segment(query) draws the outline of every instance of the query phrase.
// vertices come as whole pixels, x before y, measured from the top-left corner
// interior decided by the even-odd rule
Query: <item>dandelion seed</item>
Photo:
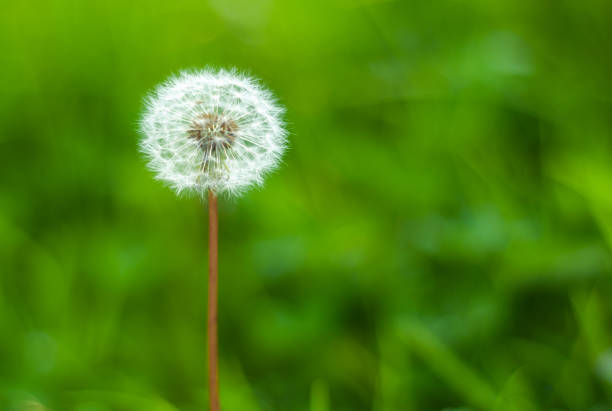
[[[238,194],[251,186],[262,184],[264,176],[278,165],[286,146],[286,133],[282,119],[284,110],[276,102],[273,96],[256,81],[233,70],[201,70],[192,72],[184,71],[157,87],[146,100],[146,109],[141,122],[142,140],[140,146],[157,178],[168,184],[178,193],[189,192],[205,197],[209,189],[215,193]]]

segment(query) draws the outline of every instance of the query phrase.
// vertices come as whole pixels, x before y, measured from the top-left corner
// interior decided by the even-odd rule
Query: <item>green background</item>
[[[279,170],[267,178],[266,185],[239,198],[220,200],[220,285],[221,401],[225,411],[612,410],[612,76],[612,4],[605,0],[435,0],[429,1],[341,0],[283,1],[279,0],[143,1],[24,0],[4,2],[0,14],[0,410],[108,411],[192,411],[207,409],[206,318],[207,217],[205,205],[195,198],[180,198],[153,178],[138,150],[138,122],[146,92],[181,68],[237,66],[261,78],[287,108],[290,148]]]

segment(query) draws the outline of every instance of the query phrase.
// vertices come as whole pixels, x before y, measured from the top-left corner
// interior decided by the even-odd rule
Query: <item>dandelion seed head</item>
[[[171,186],[178,194],[189,193],[205,196],[208,190],[223,194],[237,195],[254,185],[262,185],[264,176],[278,165],[286,146],[286,133],[282,117],[284,110],[270,93],[255,80],[239,73],[235,70],[206,70],[184,71],[162,83],[147,97],[145,112],[141,120],[141,151],[147,156],[149,168],[155,172],[157,178]]]

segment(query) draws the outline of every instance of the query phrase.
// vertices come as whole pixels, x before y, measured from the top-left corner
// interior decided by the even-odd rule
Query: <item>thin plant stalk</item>
[[[209,376],[209,393],[210,411],[219,411],[218,368],[218,339],[217,334],[218,312],[218,215],[217,198],[213,191],[209,190],[208,200],[209,206],[209,266],[208,289],[208,319],[207,323],[208,333],[208,354]]]

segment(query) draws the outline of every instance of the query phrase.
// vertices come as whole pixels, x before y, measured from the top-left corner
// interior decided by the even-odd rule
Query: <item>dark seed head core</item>
[[[223,117],[215,113],[202,113],[192,122],[188,131],[189,136],[197,141],[204,152],[212,154],[228,148],[234,143],[237,132],[239,128],[235,121]]]

